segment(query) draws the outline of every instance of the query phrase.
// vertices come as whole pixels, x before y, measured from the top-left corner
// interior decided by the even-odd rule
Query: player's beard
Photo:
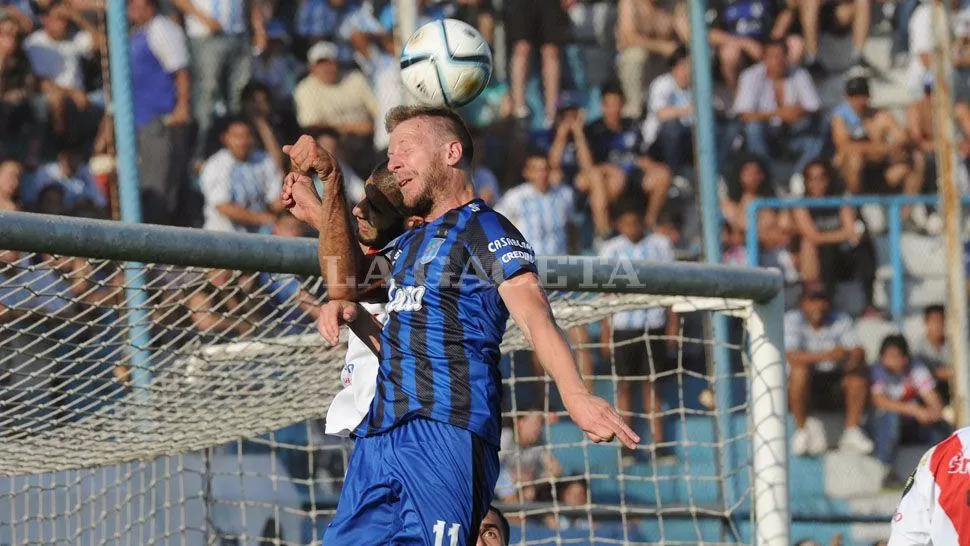
[[[422,191],[416,198],[413,204],[409,207],[409,215],[423,217],[428,216],[434,207],[436,195],[441,194],[441,189],[446,186],[448,177],[448,171],[443,159],[437,157],[437,160],[432,162],[427,171],[424,177],[426,182]]]

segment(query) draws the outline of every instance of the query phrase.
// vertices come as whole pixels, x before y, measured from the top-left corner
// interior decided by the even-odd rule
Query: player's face
[[[391,134],[388,152],[388,168],[395,176],[401,188],[404,204],[414,215],[425,216],[430,212],[437,194],[446,182],[448,172],[445,160],[446,147],[433,133],[433,125],[420,119],[410,119],[398,125]]]
[[[359,242],[373,248],[378,248],[397,237],[405,228],[402,217],[390,201],[380,191],[373,178],[369,178],[365,185],[365,197],[353,208],[352,213],[357,223],[357,233]]]
[[[501,523],[498,517],[494,511],[490,509],[480,525],[479,535],[475,546],[505,546],[507,537],[503,537]]]

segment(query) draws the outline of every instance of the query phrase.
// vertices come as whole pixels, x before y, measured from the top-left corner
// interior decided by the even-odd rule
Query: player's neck
[[[447,198],[436,200],[431,211],[423,220],[427,223],[432,222],[454,209],[462,206],[469,201],[463,199],[464,196],[453,196]]]

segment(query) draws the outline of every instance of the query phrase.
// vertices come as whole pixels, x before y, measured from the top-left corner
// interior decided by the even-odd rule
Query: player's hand
[[[328,178],[338,170],[336,159],[319,145],[310,135],[302,135],[295,144],[283,146],[282,151],[290,157],[292,170],[308,175],[314,172],[323,180]]]
[[[357,304],[353,302],[338,300],[333,300],[324,304],[320,309],[320,313],[317,322],[318,331],[325,340],[332,346],[336,346],[339,342],[339,335],[341,325],[349,323],[356,319],[357,315]]]
[[[285,177],[280,197],[283,206],[297,219],[315,228],[321,201],[312,179],[304,173],[291,172]]]
[[[563,396],[563,403],[574,423],[595,443],[609,442],[616,438],[629,449],[635,449],[640,438],[623,420],[616,410],[606,401],[592,394],[584,392],[577,393]]]

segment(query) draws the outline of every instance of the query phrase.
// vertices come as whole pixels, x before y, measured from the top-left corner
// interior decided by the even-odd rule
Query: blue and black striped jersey
[[[382,352],[375,396],[368,415],[355,434],[365,436],[381,433],[408,419],[418,416],[468,429],[494,445],[499,445],[501,381],[499,366],[501,343],[510,313],[498,293],[500,283],[522,272],[536,272],[535,257],[531,246],[507,219],[478,199],[445,214],[433,222],[410,230],[388,245],[384,253],[391,263],[387,310],[389,319],[382,333]]]

